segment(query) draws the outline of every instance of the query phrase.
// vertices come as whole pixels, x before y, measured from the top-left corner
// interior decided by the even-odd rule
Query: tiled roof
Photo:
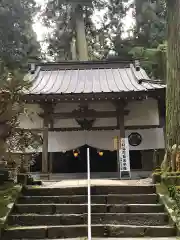
[[[113,92],[117,93],[121,92],[142,91],[146,91],[156,89],[164,88],[164,85],[156,84],[152,83],[147,75],[145,71],[141,67],[138,72],[132,63],[129,66],[123,67],[110,68],[108,65],[104,68],[72,69],[45,68],[38,66],[34,74],[30,74],[30,77],[33,82],[33,84],[28,94],[50,94],[87,93],[108,93]],[[144,79],[145,81],[140,82]]]

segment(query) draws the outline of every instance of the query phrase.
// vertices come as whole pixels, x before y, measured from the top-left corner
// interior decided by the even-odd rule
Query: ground
[[[104,185],[111,186],[128,185],[147,185],[152,184],[152,179],[148,178],[147,179],[133,180],[119,180],[101,179],[92,179],[91,182],[92,187],[93,185],[104,186]],[[80,187],[87,186],[87,180],[64,180],[60,181],[44,181],[43,183],[43,187],[50,187],[54,188],[65,187]]]

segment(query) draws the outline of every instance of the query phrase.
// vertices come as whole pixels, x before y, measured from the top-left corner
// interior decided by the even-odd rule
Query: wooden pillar
[[[120,136],[120,138],[125,138],[125,133],[124,118],[124,112],[120,112],[119,121]]]
[[[120,131],[120,136],[121,138],[125,138],[125,131],[124,116],[128,114],[130,112],[127,110],[125,110],[126,103],[123,101],[117,101],[113,102],[113,103],[116,109],[117,117],[117,127]]]
[[[47,115],[44,115],[43,124],[43,141],[42,156],[42,173],[48,173],[48,135],[49,123],[49,119]]]
[[[125,130],[124,117],[125,113],[124,109],[125,105],[123,102],[119,101],[118,101],[115,103],[117,115],[117,128],[120,130],[119,135],[119,140],[121,143],[121,138],[125,138]],[[119,149],[117,152],[117,171],[119,174],[120,170],[119,155]],[[120,147],[120,144],[119,145]]]
[[[49,173],[52,173],[53,169],[53,154],[54,156],[53,152],[50,152],[49,159]],[[51,120],[50,123],[50,128],[52,129],[54,125],[53,122],[53,120]]]
[[[124,138],[125,138],[125,133],[124,118],[124,111],[119,111],[119,118],[118,116],[119,124],[119,131],[120,129],[119,136],[119,144],[120,142],[119,146],[121,147],[121,139]],[[117,169],[118,173],[120,172],[120,168],[119,155],[119,151],[118,153],[118,160],[117,158],[118,164],[117,163],[118,168]]]
[[[164,99],[156,99],[158,104],[158,108],[159,120],[159,124],[161,128],[163,128],[164,144],[167,144],[166,143],[166,125],[165,121],[166,117],[166,109]],[[165,149],[166,149],[166,145],[165,145]]]
[[[49,166],[48,161],[48,140],[49,124],[51,128],[54,125],[52,125],[53,123],[52,116],[55,105],[54,103],[45,103],[47,104],[42,104],[41,107],[45,113],[41,114],[41,117],[43,117],[43,141],[42,158],[42,173],[48,174],[49,172],[49,167],[51,172],[51,163]]]

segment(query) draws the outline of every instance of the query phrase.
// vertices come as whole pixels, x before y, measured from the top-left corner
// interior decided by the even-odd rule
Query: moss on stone
[[[0,226],[2,226],[6,220],[7,216],[9,213],[18,195],[21,190],[21,186],[19,185],[15,185],[12,183],[8,183],[1,186],[0,187]]]
[[[157,193],[165,195],[163,194],[165,194],[169,195],[167,187],[162,183],[161,184],[157,184],[156,187],[156,189]]]
[[[160,201],[165,207],[173,223],[174,224],[175,224],[178,230],[179,233],[180,231],[180,210],[178,206],[177,205],[176,201],[171,198],[169,193],[168,188],[165,184],[161,183],[156,186],[157,193],[158,193],[160,197]]]

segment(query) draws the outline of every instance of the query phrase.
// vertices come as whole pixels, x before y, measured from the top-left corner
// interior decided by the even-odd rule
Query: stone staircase
[[[65,188],[34,188],[30,187],[23,190],[22,196],[18,200],[11,214],[8,219],[8,225],[4,232],[4,239],[51,239],[66,238],[87,237],[87,187]],[[92,236],[104,238],[111,237],[162,237],[176,236],[176,231],[172,223],[170,223],[168,215],[165,211],[163,205],[158,203],[158,196],[156,195],[154,186],[92,186],[91,190],[92,198]]]

